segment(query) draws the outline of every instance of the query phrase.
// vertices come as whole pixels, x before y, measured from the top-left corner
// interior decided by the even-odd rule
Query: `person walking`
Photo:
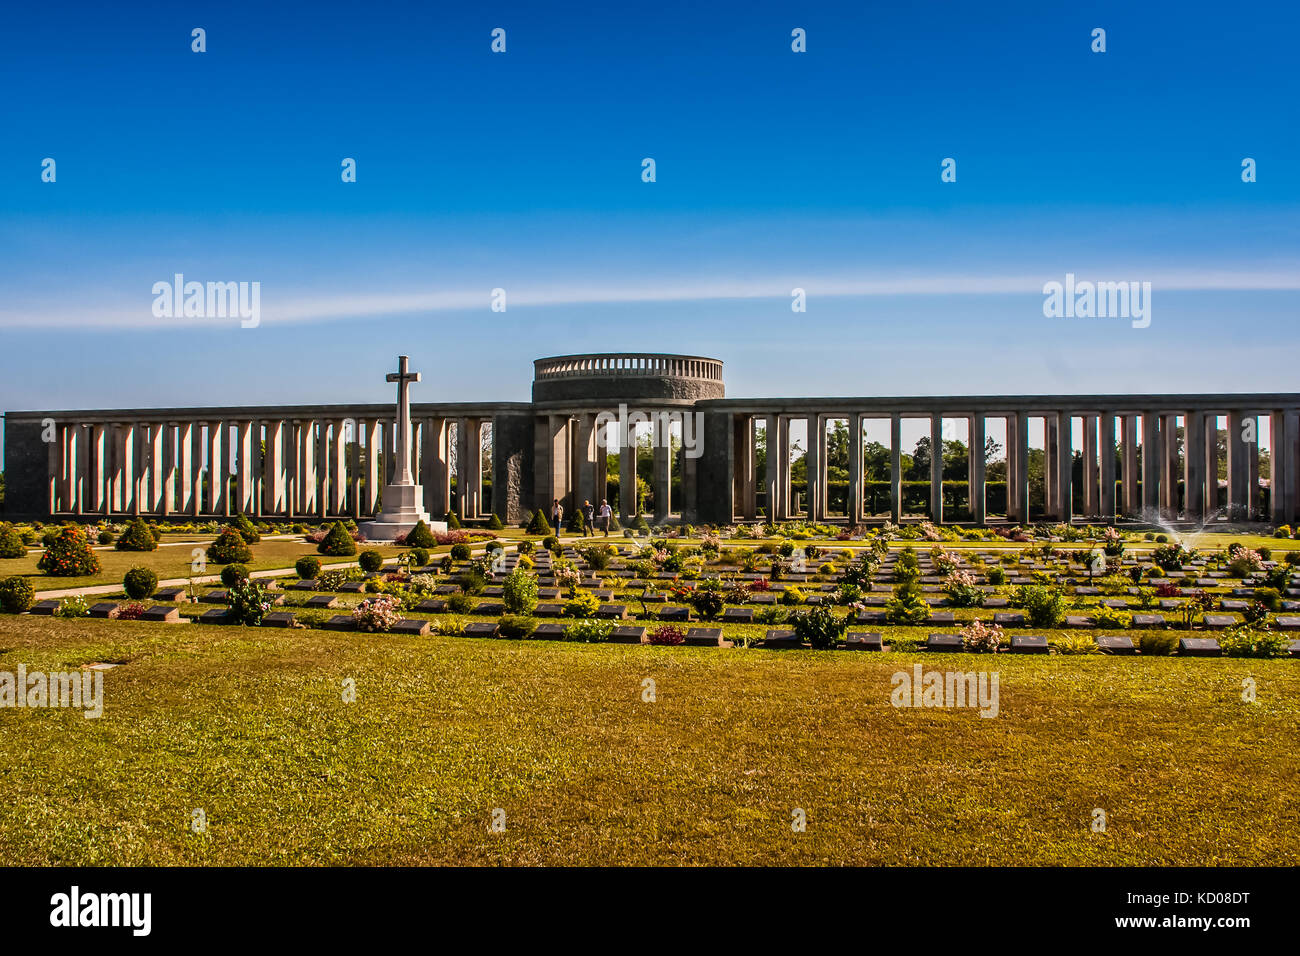
[[[612,510],[607,500],[603,498],[599,511],[599,517],[604,536],[608,537],[612,515]]]
[[[583,507],[584,529],[584,536],[593,536],[593,529],[595,514],[595,508],[589,500],[584,500]]]
[[[563,532],[563,528],[562,523],[564,511],[563,507],[558,499],[553,499],[551,518],[554,531],[557,535]]]

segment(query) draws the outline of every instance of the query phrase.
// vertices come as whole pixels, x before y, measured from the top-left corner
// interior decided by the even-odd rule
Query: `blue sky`
[[[12,6],[0,36],[0,409],[386,400],[383,376],[401,350],[425,376],[415,400],[527,400],[534,357],[585,350],[682,351],[724,358],[730,395],[1293,390],[1300,333],[1300,84],[1293,63],[1300,16],[1294,4],[1096,3],[691,4],[319,4],[61,4]],[[1045,319],[1041,286],[1070,272],[1091,280],[1152,282],[1152,325],[1136,330],[1124,319]],[[262,323],[154,317],[152,285],[178,272],[193,280],[261,282]],[[492,28],[507,30],[507,53],[489,52]],[[207,53],[190,52],[191,28],[207,30]],[[792,28],[807,30],[808,53],[790,52]],[[340,182],[342,158],[357,159],[358,182]],[[790,312],[793,287],[807,289],[807,313]],[[944,157],[957,159],[957,183],[939,181]],[[1258,161],[1258,182],[1241,182],[1242,158]],[[1107,30],[1107,52],[1090,52],[1092,28]],[[492,289],[506,289],[507,312],[489,311]],[[57,182],[40,182],[43,158],[57,160]],[[656,159],[657,182],[641,182],[642,158]]]

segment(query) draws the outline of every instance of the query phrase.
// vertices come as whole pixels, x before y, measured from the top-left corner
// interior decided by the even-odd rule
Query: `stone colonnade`
[[[1006,519],[1026,523],[1034,516],[1069,522],[1075,518],[1207,521],[1221,514],[1232,520],[1268,520],[1281,525],[1298,519],[1297,480],[1300,476],[1300,410],[1295,407],[1222,406],[1189,400],[1182,408],[1113,406],[1098,408],[1043,407],[1021,399],[1021,407],[975,412],[953,405],[952,410],[902,410],[837,408],[820,399],[812,409],[786,406],[778,411],[760,411],[752,401],[705,403],[708,415],[724,419],[711,433],[731,436],[725,454],[709,453],[710,470],[727,468],[730,507],[722,506],[736,521],[758,518],[760,492],[769,518],[843,519],[855,525],[874,517],[865,513],[863,462],[863,423],[889,422],[889,521],[904,519],[902,421],[917,419],[927,422],[932,448],[942,447],[945,420],[966,420],[968,449],[983,449],[991,419],[1005,423]],[[835,420],[848,423],[848,497],[844,514],[829,514],[827,425]],[[969,518],[978,524],[988,521],[986,456],[968,455]],[[791,423],[806,429],[806,492],[799,503],[792,492]],[[1042,494],[1031,501],[1029,435],[1033,420],[1039,420],[1044,438]],[[927,518],[944,521],[943,456],[931,455]],[[1259,439],[1267,426],[1269,438],[1269,475],[1259,475]],[[1226,507],[1221,507],[1219,440],[1226,445]],[[760,426],[766,451],[761,475],[756,453]],[[1269,514],[1262,514],[1261,476],[1269,488]],[[1081,477],[1075,477],[1076,435],[1082,456]]]
[[[296,409],[258,409],[256,415],[212,414],[210,409],[170,410],[165,418],[150,418],[147,412],[88,421],[73,413],[53,413],[41,419],[41,441],[46,445],[48,515],[78,516],[225,517],[241,513],[255,517],[302,518],[367,518],[377,513],[382,487],[394,477],[396,428],[392,407],[333,408],[329,414],[304,414]],[[484,517],[482,441],[485,426],[492,426],[501,411],[488,407],[474,414],[415,405],[412,412],[412,472],[423,489],[425,510],[439,518],[454,509],[461,519]],[[453,499],[453,474],[459,491]]]

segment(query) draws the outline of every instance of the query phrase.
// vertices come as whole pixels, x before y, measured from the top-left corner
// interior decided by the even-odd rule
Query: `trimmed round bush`
[[[27,578],[20,576],[13,576],[0,582],[0,606],[5,612],[14,614],[22,613],[30,609],[34,601],[34,590]]]
[[[430,548],[436,546],[437,540],[428,526],[423,520],[419,520],[406,536],[404,544],[408,547]]]
[[[549,535],[543,540],[542,544],[545,549],[550,552],[558,552],[560,547],[559,540],[555,535]]]
[[[453,530],[462,528],[462,524],[457,515],[453,512],[449,511],[446,516],[445,519],[449,529]]]
[[[340,522],[335,522],[318,546],[318,552],[328,556],[352,556],[357,554],[356,544],[346,526]]]
[[[497,514],[493,513],[490,517],[486,527],[490,530],[504,530],[504,525],[500,518]]]
[[[418,567],[426,566],[429,562],[430,558],[430,553],[425,547],[416,547],[411,549],[410,556],[410,561],[413,566]]]
[[[383,565],[383,555],[377,550],[371,548],[361,552],[358,558],[358,564],[363,571],[370,572],[377,572]]]
[[[123,580],[124,591],[129,598],[141,600],[151,597],[156,590],[158,581],[156,573],[146,567],[134,567],[127,572]]]
[[[252,560],[252,552],[245,540],[238,530],[230,525],[221,530],[216,539],[207,549],[206,553],[208,561],[215,564],[247,563]]]
[[[107,529],[102,529],[97,536],[97,542],[101,545],[113,544],[115,537],[114,533]]]
[[[321,567],[321,563],[319,559],[314,556],[308,555],[304,555],[297,560],[295,564],[295,569],[300,579],[306,580],[310,579],[314,579],[319,575]]]
[[[94,575],[100,571],[99,561],[92,549],[84,529],[76,525],[67,525],[58,532],[53,542],[47,548],[38,563],[38,569],[47,574],[61,577]]]
[[[156,550],[158,545],[157,536],[143,520],[137,517],[131,521],[116,541],[115,546],[117,551],[140,552],[148,552]]]
[[[26,547],[22,537],[9,523],[0,527],[0,559],[12,559],[26,556]]]
[[[471,550],[469,545],[464,543],[453,544],[450,550],[450,555],[453,560],[460,561],[468,560],[471,556]]]
[[[243,579],[248,578],[249,574],[249,570],[245,565],[236,563],[237,564],[231,564],[222,569],[220,576],[221,581],[224,586],[228,588],[232,587]]]
[[[539,509],[534,511],[532,516],[526,529],[526,533],[530,535],[544,536],[548,536],[552,534],[552,530],[545,516],[542,511]]]

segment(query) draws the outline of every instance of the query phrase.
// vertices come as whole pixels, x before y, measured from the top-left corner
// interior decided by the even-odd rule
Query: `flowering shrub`
[[[100,573],[100,564],[83,529],[74,525],[66,525],[48,545],[38,564],[38,569],[52,576],[63,577],[86,576]]]
[[[988,624],[978,619],[973,621],[959,632],[966,649],[973,652],[984,653],[995,653],[1003,640],[1003,630],[998,624]]]
[[[607,641],[615,626],[613,622],[600,620],[587,619],[573,622],[564,628],[564,636],[566,640],[588,642],[602,642]]]
[[[959,564],[959,557],[954,553],[936,546],[930,553],[937,570],[942,574],[948,574],[956,570]]]
[[[71,596],[62,600],[56,610],[55,615],[62,618],[80,618],[89,616],[89,607],[85,598],[80,596]]]
[[[1035,584],[1018,586],[1013,596],[1012,604],[1024,609],[1031,625],[1041,627],[1057,627],[1064,616],[1065,607],[1063,598],[1058,588]]]
[[[952,570],[946,577],[943,587],[953,604],[960,607],[973,607],[982,605],[984,598],[984,594],[976,585],[974,576],[970,571],[962,570]]]
[[[648,634],[647,643],[654,645],[679,645],[684,643],[685,635],[681,628],[669,623],[665,623],[659,626]]]
[[[226,604],[232,623],[253,626],[260,625],[263,618],[273,605],[268,595],[268,585],[252,579],[245,578],[229,588],[226,597]]]
[[[578,618],[590,618],[599,610],[600,602],[593,594],[582,589],[576,589],[564,606],[564,616]]]
[[[357,630],[368,632],[387,632],[401,619],[400,610],[400,601],[395,597],[388,595],[380,595],[365,600],[354,610],[352,616]]]
[[[115,544],[116,550],[125,551],[147,552],[156,550],[158,543],[153,533],[141,518],[136,517],[132,520]]]
[[[826,605],[818,605],[797,613],[792,617],[792,626],[797,636],[802,640],[806,640],[815,649],[833,649],[848,628],[848,616],[842,619],[835,616]]]
[[[557,586],[567,591],[572,598],[582,579],[581,572],[567,562],[554,562],[553,573]]]
[[[34,590],[31,584],[24,576],[13,576],[0,582],[0,606],[8,613],[15,614],[22,613],[30,609],[34,600]]]
[[[1276,632],[1255,629],[1250,627],[1234,628],[1220,636],[1219,641],[1221,649],[1226,656],[1235,657],[1269,658],[1282,656],[1287,653],[1291,639],[1287,636]]]
[[[426,573],[414,574],[410,579],[408,587],[414,592],[421,595],[427,595],[433,593],[437,586],[437,580],[434,575]],[[323,584],[323,576],[319,581]]]
[[[148,608],[148,604],[143,602],[133,601],[128,601],[120,604],[115,608],[109,612],[109,619],[128,620],[138,620]]]
[[[521,615],[530,614],[536,606],[538,598],[538,589],[536,581],[525,569],[517,567],[508,574],[504,580],[502,598],[505,609],[512,614]]]
[[[1255,572],[1263,569],[1263,558],[1258,552],[1250,549],[1241,548],[1236,551],[1235,555],[1228,564],[1228,572],[1235,577],[1245,577]]]
[[[1150,558],[1165,571],[1181,570],[1186,562],[1192,558],[1193,554],[1179,544],[1168,544],[1155,548]]]
[[[1127,629],[1131,623],[1131,616],[1128,612],[1115,608],[1108,607],[1104,605],[1099,605],[1091,609],[1091,619],[1096,627],[1109,630],[1116,629]]]

